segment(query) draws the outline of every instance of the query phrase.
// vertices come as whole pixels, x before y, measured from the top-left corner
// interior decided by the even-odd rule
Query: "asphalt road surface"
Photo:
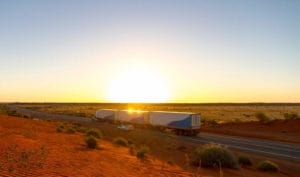
[[[291,160],[296,162],[300,162],[300,146],[298,145],[287,144],[279,142],[270,141],[262,139],[257,139],[241,137],[236,137],[224,135],[216,134],[201,132],[195,137],[189,137],[181,136],[182,140],[195,142],[200,144],[205,143],[215,143],[224,145],[231,149],[235,150],[240,151],[255,153],[267,156],[269,156],[281,159]],[[53,114],[42,112],[32,110],[19,107],[15,105],[8,105],[9,108],[20,112],[26,114],[28,114],[36,118],[45,119],[51,119],[63,121],[71,121],[89,125],[92,121],[94,125],[96,122],[92,118],[72,116],[66,115],[57,114]]]
[[[241,137],[230,136],[218,134],[214,134],[202,132],[196,137],[184,137],[187,139],[194,142],[204,143],[208,143],[211,142],[224,145],[231,149],[248,152],[261,154],[282,159],[291,160],[300,162],[300,146],[296,145],[287,144],[279,142],[270,141],[261,139],[257,139]]]

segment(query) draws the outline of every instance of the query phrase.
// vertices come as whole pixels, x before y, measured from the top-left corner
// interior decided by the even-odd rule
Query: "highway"
[[[235,150],[248,152],[261,154],[264,155],[278,158],[283,159],[296,161],[300,162],[300,146],[296,145],[292,145],[279,142],[270,141],[261,139],[257,139],[241,137],[236,137],[224,135],[201,132],[197,137],[183,137],[189,141],[197,142],[202,143],[215,143],[227,146],[229,148]]]
[[[300,162],[300,145],[295,145],[278,142],[270,141],[262,139],[257,139],[242,137],[236,137],[224,135],[216,134],[201,132],[195,137],[180,136],[181,140],[189,141],[201,144],[206,143],[215,143],[227,146],[230,149],[247,152],[254,153],[276,158],[295,161],[296,162]],[[6,105],[11,109],[16,110],[22,113],[31,115],[36,118],[45,119],[51,119],[63,121],[72,121],[88,125],[100,123],[95,121],[91,118],[84,117],[70,116],[66,115],[45,113],[19,107],[15,105]]]

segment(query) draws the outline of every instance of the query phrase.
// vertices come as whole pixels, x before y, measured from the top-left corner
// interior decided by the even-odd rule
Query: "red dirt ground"
[[[99,139],[100,147],[94,150],[87,149],[84,142],[84,135],[80,133],[70,134],[56,132],[57,123],[12,117],[0,115],[0,176],[119,176],[213,176],[220,176],[219,169],[215,168],[202,168],[188,167],[184,168],[175,164],[171,165],[155,156],[149,155],[147,160],[140,160],[136,156],[131,155],[128,148],[115,146],[111,142]],[[287,161],[274,160],[281,168],[279,173],[269,173],[257,171],[255,166],[251,167],[244,167],[238,170],[232,169],[223,169],[223,177],[243,177],[247,176],[268,177],[274,176],[278,177],[297,176],[297,165]],[[251,156],[255,163],[263,158],[256,155]]]
[[[106,141],[100,139],[100,148],[94,150],[86,149],[84,141],[84,136],[78,133],[74,134],[58,133],[55,131],[56,125],[52,123],[40,121],[29,120],[4,116],[0,116],[0,140],[1,144],[0,149],[0,176],[78,176],[167,176],[189,176],[191,174],[174,165],[172,166],[165,163],[152,157],[148,157],[147,161],[140,161],[137,157],[130,154],[128,148],[121,147],[117,147]],[[26,157],[23,152],[32,152]],[[44,146],[46,150],[40,150]]]
[[[243,136],[248,137],[268,139],[270,140],[286,142],[291,143],[300,144],[300,119],[294,119],[292,120],[276,120],[270,123],[252,122],[229,123],[220,124],[217,126],[207,126],[205,125],[201,127],[201,131],[208,132],[238,136]]]

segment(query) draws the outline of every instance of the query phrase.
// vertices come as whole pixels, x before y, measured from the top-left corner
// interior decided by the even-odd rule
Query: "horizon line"
[[[22,102],[14,101],[16,102],[11,101],[13,102],[0,102],[0,104],[192,104],[190,105],[197,104],[237,104],[300,104],[300,102],[150,102],[152,103],[146,102]]]

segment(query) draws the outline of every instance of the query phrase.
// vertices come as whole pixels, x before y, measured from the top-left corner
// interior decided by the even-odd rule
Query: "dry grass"
[[[258,165],[258,170],[265,171],[270,171],[275,172],[279,171],[279,169],[278,165],[273,162],[267,160],[260,162]]]
[[[234,122],[238,120],[239,122],[250,121],[257,121],[256,114],[258,112],[262,112],[268,117],[272,119],[285,119],[284,115],[293,113],[300,115],[300,104],[121,104],[103,103],[99,104],[87,103],[66,103],[62,104],[56,103],[44,103],[46,104],[39,103],[35,104],[29,103],[25,103],[17,105],[27,108],[45,112],[62,114],[80,116],[93,117],[97,109],[129,109],[129,108],[138,110],[159,111],[167,111],[190,112],[197,112],[201,113],[202,119],[207,121],[211,120],[215,120],[219,123],[228,122]]]

